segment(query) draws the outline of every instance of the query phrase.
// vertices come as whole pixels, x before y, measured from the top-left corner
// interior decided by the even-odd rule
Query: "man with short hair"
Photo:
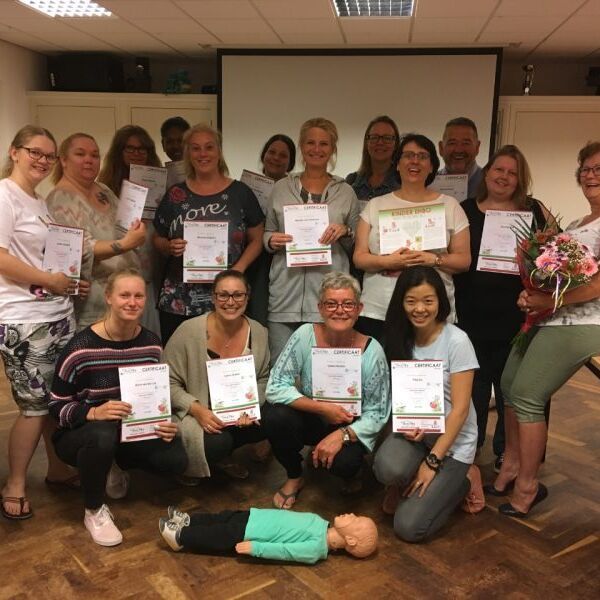
[[[468,197],[475,197],[483,176],[481,167],[477,166],[476,159],[480,146],[476,124],[471,119],[464,117],[459,117],[446,122],[443,138],[439,143],[439,151],[445,163],[445,167],[439,170],[438,174],[468,174]]]
[[[172,161],[179,161],[183,159],[183,135],[190,127],[189,123],[180,116],[168,118],[161,126],[161,141],[163,150]]]

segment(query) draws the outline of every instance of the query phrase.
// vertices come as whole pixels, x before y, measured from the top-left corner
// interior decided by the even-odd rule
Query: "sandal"
[[[5,497],[0,497],[1,509],[2,514],[5,518],[13,520],[25,520],[30,518],[33,516],[33,512],[30,507],[28,511],[24,511],[24,504],[29,502],[26,496],[19,497],[15,497],[3,496]],[[20,507],[20,512],[15,514],[7,512],[5,508],[5,503],[14,504],[18,504]]]
[[[466,476],[470,484],[470,488],[469,491],[463,500],[461,507],[464,512],[471,514],[475,514],[482,511],[485,507],[485,500],[480,471],[476,465],[472,464],[470,466]]]
[[[303,486],[294,492],[287,494],[283,492],[281,488],[276,492],[273,498],[273,504],[277,509],[284,510],[288,510],[292,509],[296,502],[303,488]],[[280,503],[276,502],[276,496],[279,496],[284,500]],[[288,501],[292,502],[288,506]]]
[[[63,480],[51,480],[45,477],[45,483],[50,487],[54,487],[59,488],[63,487],[72,490],[81,490],[81,483],[80,479],[79,474],[76,474]]]

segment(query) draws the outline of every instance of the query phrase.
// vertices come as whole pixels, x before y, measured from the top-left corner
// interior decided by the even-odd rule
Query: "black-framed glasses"
[[[231,298],[237,304],[244,302],[248,296],[248,292],[241,292],[237,291],[233,293],[225,292],[215,292],[214,295],[217,300],[221,303],[226,304]]]
[[[581,178],[586,176],[590,173],[593,173],[594,176],[599,177],[600,177],[600,163],[599,165],[595,165],[590,167],[582,167],[577,170],[578,177]]]
[[[48,164],[53,164],[57,161],[58,157],[56,154],[52,153],[47,154],[38,149],[22,146],[17,147],[26,150],[30,158],[37,161],[42,160],[40,159],[45,158]]]
[[[418,159],[420,161],[424,161],[430,159],[430,154],[427,152],[421,152],[403,151],[400,155],[401,158],[408,160]]]
[[[386,135],[369,134],[365,136],[366,141],[372,143],[377,143],[381,141],[387,144],[395,143],[396,137],[397,136],[388,134]]]
[[[125,145],[124,150],[127,154],[135,154],[133,153],[142,154],[146,154],[148,153],[148,149],[142,146]]]
[[[339,306],[345,312],[352,312],[358,307],[358,303],[354,301],[346,300],[348,301],[337,302],[333,300],[328,300],[321,303],[321,306],[328,312],[336,312]]]

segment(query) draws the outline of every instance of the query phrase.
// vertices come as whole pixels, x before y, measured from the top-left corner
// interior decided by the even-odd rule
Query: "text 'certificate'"
[[[273,186],[275,182],[272,178],[244,169],[240,178],[240,181],[246,184],[255,194],[262,210],[265,215],[267,211],[269,198],[271,194]]]
[[[81,268],[83,252],[84,230],[80,228],[70,227],[57,224],[48,224],[48,233],[44,253],[42,268],[45,272],[56,273],[60,272],[73,279],[79,280],[81,276]]]
[[[187,243],[183,254],[184,282],[189,283],[203,283],[212,282],[219,272],[227,268],[228,250],[228,223],[220,221],[184,221],[184,238]]]
[[[145,205],[143,212],[143,219],[153,220],[157,208],[165,193],[167,182],[167,168],[131,164],[130,167],[130,181],[137,184],[148,188],[148,192]]]
[[[227,425],[235,425],[238,420],[244,413],[251,419],[255,420],[260,419],[260,409],[254,359],[252,355],[239,357],[211,360],[206,362],[212,411]]]
[[[446,235],[445,208],[443,204],[428,205],[384,210],[379,212],[380,254],[391,254],[401,248],[406,248],[417,251],[446,248],[447,246]]]
[[[132,182],[128,180],[124,180],[122,184],[119,200],[119,204],[116,215],[116,226],[121,230],[126,231],[130,229],[135,221],[142,219],[144,209],[149,188]]]
[[[132,412],[128,418],[122,420],[121,435],[121,442],[130,442],[158,438],[154,426],[170,422],[171,412],[169,377],[169,368],[166,364],[119,367],[119,377],[121,392],[121,400],[132,405]]]
[[[468,192],[468,174],[440,174],[435,177],[434,181],[430,184],[429,188],[454,198],[460,203],[467,198]]]
[[[401,432],[419,429],[426,432],[441,433],[445,432],[443,369],[443,361],[414,361],[392,361],[391,365],[392,385],[392,400],[393,432]]]
[[[361,357],[362,353],[360,348],[312,348],[312,389],[313,399],[325,402],[332,402],[341,406],[354,416],[361,416]]]
[[[285,233],[292,236],[293,240],[286,244],[286,258],[288,267],[300,267],[326,265],[332,265],[331,246],[322,244],[318,241],[322,236],[329,224],[328,208],[326,204],[297,204],[284,206],[284,219]]]

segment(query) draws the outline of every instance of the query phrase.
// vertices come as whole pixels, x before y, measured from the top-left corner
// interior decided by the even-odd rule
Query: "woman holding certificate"
[[[52,176],[55,186],[48,196],[47,203],[54,222],[84,229],[84,250],[82,270],[83,277],[91,281],[90,293],[85,300],[77,299],[75,303],[75,313],[78,330],[82,330],[98,320],[105,310],[104,291],[109,276],[120,269],[139,266],[139,259],[134,250],[145,242],[146,228],[143,222],[137,223],[123,235],[117,228],[115,222],[119,200],[110,188],[96,180],[100,169],[100,155],[98,145],[93,137],[84,133],[75,133],[65,139],[59,147],[59,158]]]
[[[345,480],[347,492],[356,489],[353,479],[360,471],[366,453],[372,451],[377,437],[390,415],[389,371],[383,350],[377,341],[356,331],[354,326],[361,309],[359,283],[351,276],[337,271],[323,277],[319,292],[318,310],[323,323],[305,324],[294,331],[271,372],[266,393],[271,406],[263,421],[274,455],[286,470],[287,480],[275,494],[272,501],[277,508],[292,509],[304,484],[301,451],[304,445],[314,445],[311,458],[315,467],[324,467]]]
[[[8,157],[0,178],[0,353],[19,413],[11,429],[8,444],[8,476],[1,492],[1,512],[8,519],[28,519],[34,514],[26,493],[26,476],[30,461],[42,435],[45,439],[48,458],[47,484],[73,485],[73,473],[56,457],[50,439],[54,426],[48,418],[48,399],[57,355],[67,343],[75,329],[72,304],[69,295],[75,292],[77,283],[62,273],[49,273],[42,270],[46,243],[51,221],[46,204],[34,190],[48,175],[57,158],[55,140],[48,130],[35,126],[27,125],[18,131],[9,148]],[[87,284],[81,282],[80,293],[87,291]]]
[[[154,221],[155,232],[154,243],[157,249],[168,258],[165,275],[160,292],[158,304],[160,315],[162,340],[165,345],[179,325],[189,318],[208,313],[214,307],[212,286],[216,273],[228,268],[244,272],[261,253],[264,216],[254,193],[244,184],[228,177],[228,170],[222,152],[221,134],[206,124],[198,124],[184,134],[184,160],[187,176],[186,180],[170,188],[157,209]]]
[[[111,498],[123,498],[128,491],[129,474],[121,469],[140,468],[161,473],[181,474],[187,466],[187,458],[180,438],[176,437],[177,425],[159,416],[170,411],[166,404],[157,406],[153,414],[160,423],[150,431],[140,431],[139,440],[123,442],[124,421],[134,413],[133,399],[128,399],[118,368],[142,366],[148,371],[160,362],[162,348],[157,336],[140,325],[146,297],[145,282],[138,270],[126,269],[112,274],[108,279],[105,294],[106,312],[103,318],[74,336],[58,359],[49,405],[51,414],[60,426],[53,437],[56,453],[63,460],[79,470],[85,509],[84,524],[95,543],[104,546],[121,544],[122,535],[114,523],[112,514],[105,502],[105,493]],[[157,387],[150,396],[157,396],[161,387]],[[145,410],[140,406],[135,406],[135,412]]]
[[[375,455],[374,470],[377,479],[387,486],[383,506],[384,512],[394,515],[394,530],[401,539],[410,542],[419,542],[431,536],[445,524],[451,513],[469,491],[470,485],[467,475],[475,457],[477,438],[476,414],[471,401],[471,391],[474,371],[478,366],[474,350],[466,334],[447,321],[451,308],[444,282],[435,268],[418,266],[406,269],[398,277],[386,316],[385,328],[395,334],[386,338],[386,356],[392,363],[394,432],[386,438]],[[411,363],[422,366],[417,382],[412,387],[396,385],[394,361],[426,361],[439,364],[426,368],[426,363]],[[441,413],[445,426],[442,433],[427,433],[434,429],[425,424],[422,428],[409,428],[396,424],[406,420],[421,423],[430,408]],[[443,414],[439,398],[426,396],[428,389],[435,389],[436,367],[443,370],[440,383],[443,399]]]
[[[333,270],[349,272],[349,258],[359,207],[354,191],[343,179],[329,173],[328,166],[333,163],[337,149],[338,132],[336,127],[329,119],[313,118],[303,124],[300,131],[299,143],[304,169],[301,173],[291,174],[274,185],[265,227],[264,243],[266,250],[274,254],[270,272],[268,327],[271,356],[274,362],[292,334],[303,322],[320,322],[321,316],[317,310],[319,287],[323,275]]]
[[[243,273],[227,269],[216,276],[212,296],[214,310],[185,322],[174,333],[165,349],[165,359],[170,368],[171,395],[174,413],[180,423],[182,437],[189,459],[186,477],[199,478],[211,476],[211,468],[221,464],[236,448],[265,439],[264,430],[257,419],[250,416],[264,401],[264,393],[269,371],[269,355],[266,329],[257,322],[247,318],[245,314],[250,290]],[[243,385],[243,409],[241,413],[229,404]]]
[[[408,267],[418,265],[435,267],[440,273],[450,299],[451,310],[449,316],[450,322],[454,322],[454,289],[452,275],[468,269],[470,263],[468,222],[465,213],[455,199],[432,190],[427,187],[434,179],[439,167],[439,159],[433,142],[424,136],[417,134],[408,134],[400,141],[397,168],[401,183],[400,188],[394,192],[371,199],[359,218],[354,254],[354,265],[364,271],[362,302],[364,307],[357,325],[359,330],[381,341],[384,336],[384,322],[387,309],[399,273]]]

